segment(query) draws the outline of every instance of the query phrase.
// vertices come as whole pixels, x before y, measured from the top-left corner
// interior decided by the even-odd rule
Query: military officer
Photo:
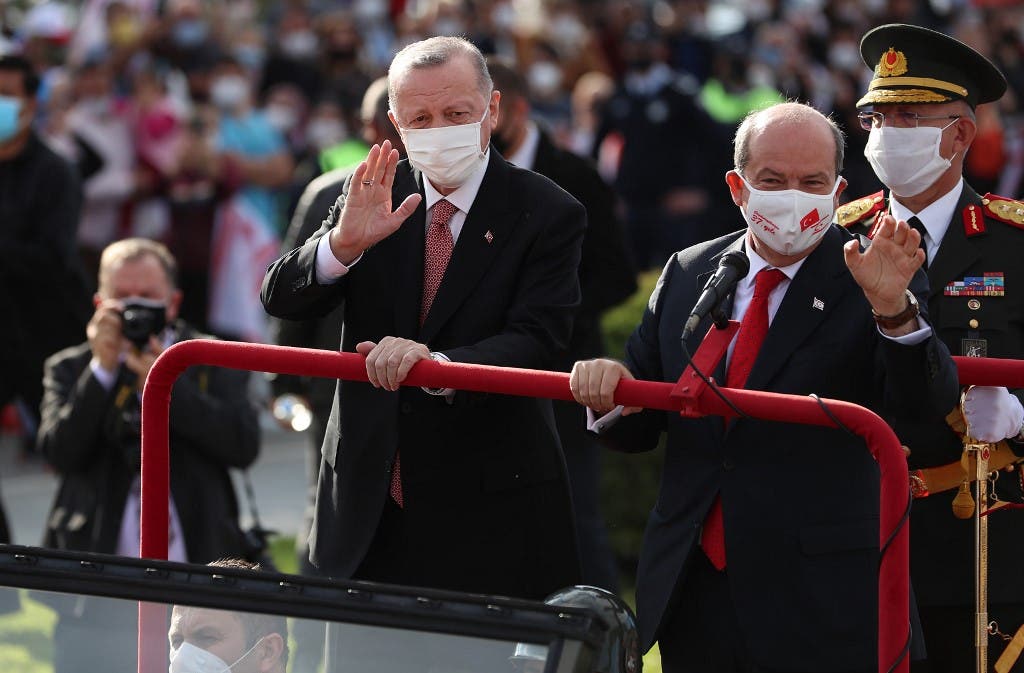
[[[987,58],[949,36],[916,26],[890,23],[865,33],[860,45],[862,59],[875,71],[867,92],[858,102],[862,127],[870,133],[865,153],[878,178],[889,189],[846,204],[836,212],[839,223],[867,235],[887,217],[903,220],[921,232],[930,287],[928,310],[934,329],[954,355],[1011,358],[1024,357],[1024,204],[993,195],[979,196],[962,178],[964,158],[976,134],[975,106],[998,100],[1006,90],[1006,79]],[[956,672],[974,670],[973,522],[953,517],[949,492],[915,500],[911,520],[911,577],[917,596],[928,655],[927,661],[914,663],[913,671]],[[989,615],[1003,631],[1011,634],[1024,624],[1024,534],[1024,509],[997,512],[989,519]],[[1024,390],[988,387],[969,390],[965,406],[970,435],[985,442],[1007,440],[1016,455],[1023,455]],[[896,420],[897,433],[910,448],[910,469],[926,468],[960,461],[962,440],[948,427],[914,425]],[[1001,473],[996,485],[1000,499],[1022,502],[1020,465]],[[1001,652],[1000,640],[989,643]]]

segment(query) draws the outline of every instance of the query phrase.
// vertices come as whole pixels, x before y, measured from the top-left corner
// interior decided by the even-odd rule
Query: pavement
[[[261,420],[263,439],[260,455],[249,472],[262,525],[283,535],[294,535],[300,524],[305,505],[305,456],[309,440],[305,433],[290,432],[280,429],[267,414]],[[60,480],[40,457],[23,457],[17,437],[7,434],[0,434],[0,493],[12,533],[12,543],[37,546],[42,540],[44,525]],[[239,472],[232,470],[242,515],[242,525],[247,526],[250,519],[248,504]]]

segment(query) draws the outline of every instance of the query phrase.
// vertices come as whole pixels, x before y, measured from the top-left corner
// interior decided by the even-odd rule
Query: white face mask
[[[741,209],[750,229],[758,239],[773,251],[786,256],[799,254],[811,248],[827,232],[834,215],[834,196],[841,182],[840,177],[829,194],[819,195],[793,189],[776,191],[755,190],[745,179],[740,176],[749,192],[749,197],[745,207]]]
[[[883,126],[871,128],[864,153],[879,180],[898,196],[913,197],[929,188],[951,166],[951,159],[945,159],[940,154],[941,133],[955,121],[943,128],[931,127],[903,128]]]
[[[226,75],[217,78],[212,84],[210,90],[210,98],[214,105],[223,110],[233,110],[245,102],[247,97],[249,88],[248,83],[243,77],[235,75]]]
[[[475,123],[423,129],[401,129],[407,155],[411,165],[422,172],[436,188],[457,188],[463,184],[484,159],[485,153],[481,148],[481,124],[489,115],[489,105],[481,120]]]
[[[260,638],[256,643],[230,665],[215,655],[205,650],[195,646],[187,642],[183,642],[177,650],[171,650],[168,673],[227,673],[258,646],[264,638]]]

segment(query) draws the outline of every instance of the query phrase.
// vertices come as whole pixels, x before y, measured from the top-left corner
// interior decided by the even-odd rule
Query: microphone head
[[[730,266],[737,270],[738,274],[737,278],[742,278],[746,276],[749,271],[750,266],[748,257],[742,250],[733,250],[726,253],[720,260],[719,267],[726,266]]]

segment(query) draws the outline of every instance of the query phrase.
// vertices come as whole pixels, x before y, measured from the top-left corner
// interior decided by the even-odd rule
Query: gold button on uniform
[[[975,329],[979,328],[979,321],[976,319],[970,319],[969,324],[970,328]]]

